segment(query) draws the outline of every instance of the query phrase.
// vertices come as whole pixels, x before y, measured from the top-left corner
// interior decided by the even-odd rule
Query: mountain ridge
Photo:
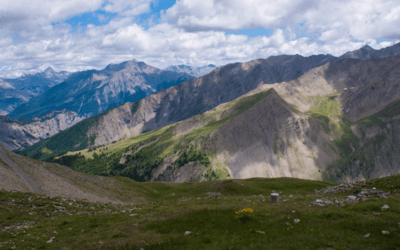
[[[12,118],[29,118],[42,115],[53,110],[58,110],[67,109],[75,112],[82,116],[89,117],[120,105],[125,102],[140,99],[163,88],[167,88],[188,79],[193,77],[186,74],[164,71],[135,60],[124,62],[118,65],[109,64],[104,70],[90,70],[73,74],[64,82],[54,87],[44,94],[32,99],[27,103],[20,106],[7,115]]]
[[[201,78],[193,79],[175,87],[151,95],[136,103],[127,103],[110,111],[107,115],[99,116],[97,121],[89,126],[87,137],[94,138],[89,145],[98,156],[92,158],[83,156],[80,171],[86,171],[84,166],[95,166],[102,172],[102,163],[117,168],[115,172],[139,181],[201,181],[214,176],[218,178],[289,177],[336,181],[345,180],[358,180],[381,177],[381,172],[395,174],[393,167],[398,158],[385,159],[385,164],[372,168],[364,161],[358,161],[361,165],[344,175],[343,168],[353,161],[352,152],[365,152],[372,149],[361,146],[351,128],[358,123],[365,124],[362,120],[385,109],[392,103],[400,100],[400,89],[395,87],[400,70],[392,65],[400,64],[400,55],[378,60],[336,59],[309,71],[294,80],[271,84],[260,84],[254,89],[231,101],[222,103],[212,110],[190,116],[184,120],[169,124],[164,115],[172,104],[168,104],[168,100],[174,100],[172,93],[187,92],[197,94],[193,90],[208,78],[216,79],[228,72],[235,71],[237,76],[251,75],[249,82],[257,83],[260,76],[252,72],[266,72],[260,69],[267,65],[264,61],[258,60],[245,64],[231,64]],[[49,157],[47,150],[54,151],[54,147],[47,147],[48,143],[43,141],[40,148],[29,153],[29,157],[40,152],[36,157]],[[378,130],[362,140],[365,146],[383,131]],[[134,167],[139,161],[147,165],[147,170],[140,175],[140,166]],[[116,137],[106,131],[118,132],[118,126],[126,136]],[[79,148],[79,153],[93,155],[88,149]],[[130,128],[121,126],[124,122],[137,124]],[[77,156],[78,152],[71,152],[60,158]],[[125,149],[116,154],[115,148],[123,145]],[[138,151],[131,149],[140,145],[148,145]],[[375,79],[386,79],[384,84],[378,84]],[[189,161],[180,161],[185,154],[189,156]],[[381,102],[371,104],[370,97]],[[380,156],[370,152],[371,158]],[[391,142],[386,140],[387,147],[391,147]],[[114,147],[110,140],[118,141]],[[130,158],[122,160],[124,153]],[[155,159],[148,164],[145,159]],[[239,114],[236,107],[243,107]],[[162,137],[155,143],[149,142]],[[160,108],[153,107],[159,102]],[[151,131],[142,134],[147,128]],[[375,108],[366,108],[373,104]],[[352,111],[345,112],[351,106]],[[146,123],[134,123],[142,120]],[[187,103],[195,103],[189,99]]]

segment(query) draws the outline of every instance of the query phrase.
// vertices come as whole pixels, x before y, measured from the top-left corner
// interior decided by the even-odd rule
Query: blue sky
[[[306,57],[315,54],[329,54],[338,56],[361,47],[367,44],[376,49],[387,47],[399,42],[400,5],[397,0],[279,0],[154,0],[51,0],[15,0],[3,2],[0,11],[0,78],[15,78],[27,73],[43,72],[49,65],[57,71],[65,70],[73,72],[90,69],[102,69],[109,64],[135,59],[159,68],[182,64],[201,66],[210,64],[221,65],[236,62],[245,62],[260,58],[285,54],[299,54]]]

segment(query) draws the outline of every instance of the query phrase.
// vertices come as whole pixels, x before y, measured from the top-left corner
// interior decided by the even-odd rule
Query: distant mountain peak
[[[54,73],[55,71],[50,67],[49,67],[43,72],[46,73]]]
[[[368,45],[364,45],[361,49],[366,50],[370,50],[374,51],[374,49]]]
[[[111,63],[110,64],[106,66],[105,70],[112,71],[118,71],[130,65],[140,64],[140,63],[144,64],[143,62],[139,62],[135,59],[131,59],[133,60],[125,61],[119,64],[115,64]]]

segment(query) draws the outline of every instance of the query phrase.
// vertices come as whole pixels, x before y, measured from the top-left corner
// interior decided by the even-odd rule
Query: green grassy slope
[[[353,189],[342,194],[328,195],[317,195],[313,193],[314,188],[318,190],[334,184],[326,182],[284,178],[211,181],[199,183],[140,183],[116,176],[116,180],[125,182],[125,189],[121,189],[120,193],[129,193],[129,190],[140,190],[149,203],[132,206],[119,206],[68,199],[57,197],[53,198],[29,193],[10,192],[0,191],[0,229],[4,230],[0,235],[0,244],[7,249],[93,249],[223,249],[322,249],[394,249],[398,248],[400,201],[398,191],[400,187],[399,175],[371,180],[365,183],[355,184]],[[341,199],[353,194],[358,187],[373,188],[391,193],[388,198],[369,199],[340,207],[333,205],[322,207],[308,205],[321,197],[329,201],[334,197]],[[270,204],[269,197],[272,189],[280,193],[280,200],[278,204]],[[213,197],[207,198],[209,192],[218,192],[222,195],[217,199]],[[385,203],[389,208],[383,212],[381,208]],[[186,231],[192,232],[187,236],[183,236]],[[299,223],[294,223],[294,219],[300,219]],[[362,236],[371,233],[367,239]],[[45,243],[54,237],[52,243]],[[381,234],[387,230],[390,234]]]

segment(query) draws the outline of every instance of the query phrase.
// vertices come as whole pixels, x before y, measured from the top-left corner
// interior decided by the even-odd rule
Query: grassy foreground
[[[338,184],[333,183],[287,178],[264,179],[260,178],[237,180],[210,181],[198,183],[146,183],[130,182],[132,186],[140,186],[149,203],[132,206],[116,206],[108,204],[92,203],[57,197],[50,197],[26,193],[0,191],[0,249],[7,249],[198,249],[330,249],[393,249],[400,248],[400,201],[397,191],[400,187],[399,175],[371,180],[366,183],[365,188],[375,187],[386,192],[390,191],[389,198],[372,199],[340,207],[333,205],[323,207],[309,206],[317,198],[330,199],[334,197],[343,198],[353,194],[353,190],[341,194],[329,195],[315,195],[313,191]],[[269,203],[272,189],[280,193],[280,201],[277,205]],[[220,198],[206,198],[208,192],[221,192]],[[389,205],[389,209],[381,211],[383,204]],[[389,231],[389,234],[382,234],[382,230]],[[294,219],[300,219],[300,223],[294,223]],[[369,232],[370,238],[362,237]],[[191,232],[188,236],[184,235],[187,230]]]

